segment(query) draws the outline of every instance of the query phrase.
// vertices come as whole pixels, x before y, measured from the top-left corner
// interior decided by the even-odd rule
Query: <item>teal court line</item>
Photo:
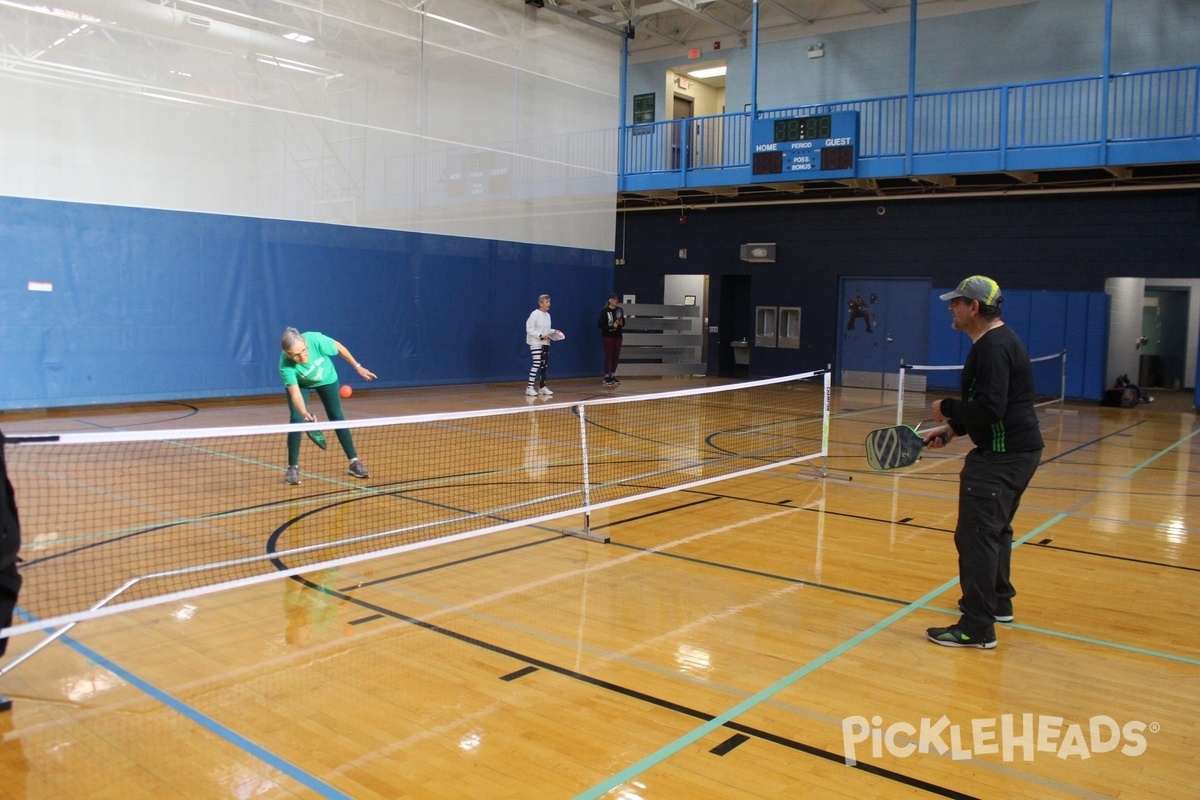
[[[576,796],[575,800],[594,800],[633,778],[773,696],[784,689],[917,610],[958,583],[957,575],[905,607],[897,611],[858,634],[695,729],[611,777]],[[1067,514],[1059,514],[1032,531],[1013,546],[1024,542],[1065,518]]]
[[[917,610],[925,608],[926,604],[958,583],[957,576],[822,655],[722,713],[711,720],[576,796],[574,800],[595,800],[656,765],[775,695],[821,667]],[[1169,452],[1200,434],[1199,428],[1123,474],[1118,480],[1126,480]],[[1014,549],[1066,518],[1067,512],[1057,514],[1019,539],[1014,541]],[[1148,655],[1162,655],[1156,653],[1071,635],[1057,634],[1064,637],[1128,650]],[[1039,629],[1026,628],[1035,632]]]
[[[1083,643],[1119,650],[1135,654],[1175,661],[1187,664],[1200,666],[1200,659],[1159,651],[1151,650],[1108,640],[1104,640],[1048,629],[1016,623],[1003,623],[1000,627],[1005,630],[1016,629],[1076,641]],[[956,610],[927,606],[927,610],[949,615],[960,616],[960,612]]]

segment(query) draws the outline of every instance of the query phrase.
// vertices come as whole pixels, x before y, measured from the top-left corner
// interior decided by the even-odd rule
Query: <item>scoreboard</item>
[[[752,179],[758,181],[805,180],[854,177],[856,169],[856,149],[858,145],[858,111],[844,111],[821,115],[754,120],[752,128]]]

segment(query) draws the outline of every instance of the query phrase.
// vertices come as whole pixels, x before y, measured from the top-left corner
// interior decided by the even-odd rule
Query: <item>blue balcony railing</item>
[[[1094,77],[918,94],[913,98],[911,139],[908,131],[909,98],[902,95],[854,101],[758,110],[759,118],[812,115],[850,110],[859,112],[858,176],[878,178],[928,174],[1067,168],[1200,161],[1200,65]],[[634,125],[624,128],[621,190],[734,185],[750,181],[751,116],[744,112]]]

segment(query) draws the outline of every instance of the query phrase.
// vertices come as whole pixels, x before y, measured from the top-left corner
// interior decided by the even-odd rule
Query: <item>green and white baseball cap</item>
[[[975,275],[962,280],[955,290],[940,295],[941,301],[947,301],[960,297],[977,301],[986,305],[995,305],[1002,301],[1001,291],[998,284],[990,278],[980,275]]]

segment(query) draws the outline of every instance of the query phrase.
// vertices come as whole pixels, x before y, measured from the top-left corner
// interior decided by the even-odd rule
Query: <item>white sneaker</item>
[[[530,396],[537,397],[538,393],[532,386],[528,386],[525,391],[525,395]]]
[[[538,390],[538,394],[544,396],[551,396],[554,394],[548,387],[544,386]]]

